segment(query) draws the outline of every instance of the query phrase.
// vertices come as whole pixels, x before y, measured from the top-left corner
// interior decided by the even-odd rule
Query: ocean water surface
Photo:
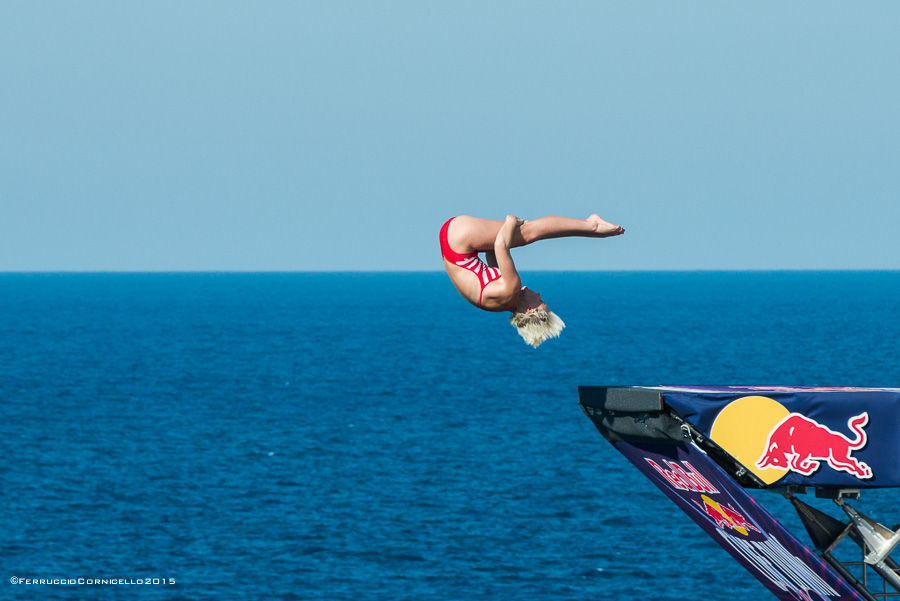
[[[524,345],[502,315],[483,313],[466,304],[442,273],[315,274],[0,274],[0,478],[3,504],[0,513],[0,599],[100,599],[505,600],[752,600],[774,598],[602,439],[577,405],[577,385],[735,384],[900,387],[900,272],[697,273],[534,273],[524,278],[568,324],[562,336],[536,350]],[[891,526],[900,519],[897,493],[887,490],[866,492],[856,506]],[[802,537],[806,536],[785,500],[770,493],[753,494]],[[12,579],[123,579],[126,585],[12,585]]]

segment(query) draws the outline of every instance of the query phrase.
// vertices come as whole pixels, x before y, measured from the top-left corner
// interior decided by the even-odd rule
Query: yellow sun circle
[[[785,407],[771,398],[760,396],[748,396],[733,401],[718,414],[711,429],[710,438],[739,461],[742,465],[755,474],[766,484],[772,484],[784,476],[789,470],[775,467],[759,468],[755,464],[764,454],[768,436],[774,427],[790,413]]]

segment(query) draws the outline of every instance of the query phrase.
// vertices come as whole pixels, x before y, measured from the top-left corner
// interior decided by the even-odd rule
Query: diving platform
[[[900,528],[888,528],[850,505],[866,489],[900,487],[900,389],[880,388],[751,387],[747,386],[580,386],[579,403],[600,433],[687,515],[778,598],[786,601],[841,600],[885,601],[900,596],[900,566],[890,556],[900,542]],[[812,547],[780,523],[747,489],[761,489],[779,494],[794,506],[807,532]],[[797,498],[809,492],[834,502],[845,519],[836,518]],[[846,541],[859,547],[860,561],[838,560],[835,554],[837,546]]]

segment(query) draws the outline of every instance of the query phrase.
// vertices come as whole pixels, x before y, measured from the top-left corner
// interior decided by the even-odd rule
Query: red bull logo
[[[745,536],[749,535],[750,531],[760,532],[760,530],[750,523],[741,513],[736,510],[729,504],[718,503],[705,494],[701,495],[702,503],[695,501],[693,502],[704,511],[715,523],[717,527],[736,531]]]
[[[873,476],[872,469],[866,464],[851,456],[853,452],[863,448],[867,443],[867,435],[864,429],[868,422],[868,413],[865,412],[848,420],[848,427],[855,436],[852,440],[843,434],[835,431],[801,414],[791,413],[778,423],[769,433],[764,451],[755,464],[759,469],[772,467],[786,469],[808,476],[817,471],[820,467],[822,462],[826,462],[832,469],[849,473],[861,479],[867,479]]]
[[[669,469],[666,469],[647,457],[646,461],[673,487],[680,490],[696,492],[703,492],[711,494],[719,494],[718,490],[705,478],[687,461],[681,462],[683,466],[676,462],[666,460],[664,462]]]

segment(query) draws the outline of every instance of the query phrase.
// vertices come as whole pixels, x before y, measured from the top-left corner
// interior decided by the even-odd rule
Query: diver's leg
[[[608,237],[624,233],[624,228],[607,222],[595,214],[583,219],[550,216],[524,222],[515,232],[510,247],[512,248],[524,246],[540,240],[564,237]],[[484,219],[468,216],[458,216],[451,222],[448,232],[448,240],[452,249],[459,253],[482,252],[493,250],[496,236],[505,221]]]
[[[464,215],[454,218],[451,222],[447,233],[448,241],[452,250],[463,254],[467,253],[492,251],[497,234],[504,223],[502,220],[489,220]]]
[[[608,237],[623,234],[625,229],[617,225],[612,224],[594,214],[585,219],[578,219],[552,216],[544,217],[531,221],[526,221],[519,229],[525,245],[541,240],[564,237]]]

